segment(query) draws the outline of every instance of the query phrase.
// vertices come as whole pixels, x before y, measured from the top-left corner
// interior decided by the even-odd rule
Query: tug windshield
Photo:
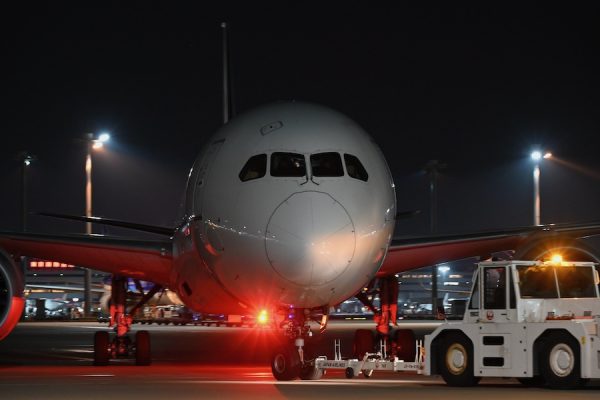
[[[559,293],[561,298],[592,298],[597,297],[596,292],[593,269],[592,268],[578,267],[557,267],[556,270],[559,286]]]
[[[544,265],[540,266],[517,266],[517,270],[519,275],[519,286],[521,298],[540,298],[544,299],[561,298],[593,298],[597,297],[594,272],[594,268],[588,267],[562,266],[555,266]]]
[[[519,274],[519,285],[520,293],[522,298],[558,298],[558,292],[556,282],[556,278],[554,272],[554,268],[550,266],[517,266],[517,270]]]

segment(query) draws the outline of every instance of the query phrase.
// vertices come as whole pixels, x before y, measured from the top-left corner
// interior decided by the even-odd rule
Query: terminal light
[[[542,157],[542,153],[540,151],[536,150],[531,153],[531,156],[532,160],[537,161],[539,161]]]
[[[23,157],[23,162],[25,166],[30,166],[35,159],[35,156],[28,154],[25,153]]]
[[[29,261],[29,268],[36,269],[42,268],[55,269],[74,268],[74,265],[63,263],[53,261],[34,259],[33,259]]]
[[[552,153],[550,152],[546,152],[543,156],[544,159],[547,159],[552,158]]]

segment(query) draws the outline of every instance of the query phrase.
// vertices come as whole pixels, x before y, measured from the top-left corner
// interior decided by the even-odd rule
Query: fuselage
[[[393,181],[382,153],[369,135],[357,124],[345,116],[328,108],[306,103],[286,102],[262,107],[238,116],[216,132],[201,152],[190,171],[185,200],[185,221],[174,237],[174,266],[171,283],[185,303],[197,310],[239,313],[266,307],[316,308],[336,304],[354,295],[372,279],[383,261],[393,232],[396,209]]]

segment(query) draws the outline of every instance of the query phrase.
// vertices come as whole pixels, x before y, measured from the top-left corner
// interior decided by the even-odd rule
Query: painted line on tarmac
[[[371,380],[330,380],[308,381],[262,381],[240,380],[167,380],[162,382],[167,383],[172,383],[203,384],[226,385],[299,385],[303,385],[308,386],[312,385],[331,386],[354,385],[365,386],[378,385],[376,386],[385,385],[427,384],[436,383],[428,380],[375,380],[369,379]],[[440,387],[444,384],[440,382]]]

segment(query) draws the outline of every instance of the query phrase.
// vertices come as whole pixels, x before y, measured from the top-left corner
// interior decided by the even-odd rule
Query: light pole
[[[110,139],[110,135],[106,133],[102,133],[96,139],[94,133],[88,133],[86,136],[86,142],[87,150],[85,167],[86,177],[85,195],[86,203],[86,217],[92,217],[92,155],[93,151],[103,148],[104,143]],[[84,314],[87,318],[91,316],[91,270],[85,267],[84,272]],[[92,234],[92,222],[86,222],[86,232],[88,235]]]
[[[533,192],[533,223],[536,227],[541,224],[540,211],[540,190],[539,186],[540,182],[540,161],[543,159],[548,159],[552,157],[552,153],[548,152],[544,154],[539,150],[534,150],[531,154],[531,158],[534,162],[533,175],[533,185],[534,183]]]
[[[429,185],[430,197],[430,232],[433,234],[437,232],[437,186],[439,171],[446,168],[446,164],[441,163],[437,160],[430,160],[426,165],[425,169],[430,179]],[[431,280],[432,290],[432,311],[433,315],[437,315],[438,301],[438,292],[437,288],[438,284],[437,278],[438,270],[438,266],[434,265],[432,268],[432,276]]]
[[[27,232],[27,172],[29,167],[35,159],[35,156],[25,151],[20,153],[18,158],[21,163],[21,191],[22,189],[21,198],[21,228],[22,232]]]
[[[28,211],[27,202],[27,190],[28,172],[29,168],[32,163],[36,158],[35,156],[25,151],[19,153],[18,159],[21,164],[21,231],[26,233],[27,229],[27,215]],[[21,259],[21,267],[24,275],[26,274],[28,261],[27,257],[23,256]]]

